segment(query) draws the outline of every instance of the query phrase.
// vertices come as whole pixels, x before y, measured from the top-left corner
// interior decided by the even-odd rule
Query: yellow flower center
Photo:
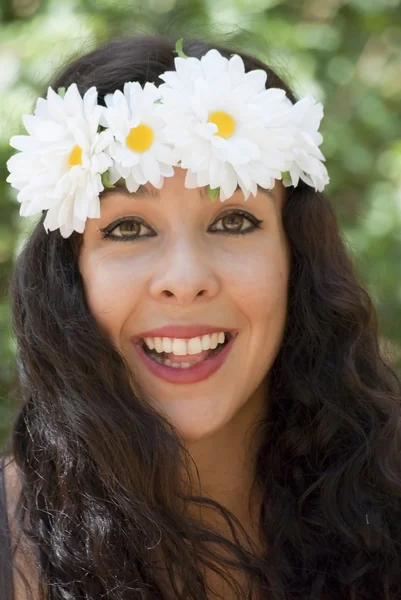
[[[132,150],[136,152],[144,152],[149,149],[152,144],[154,140],[154,133],[151,127],[145,124],[141,124],[138,126],[130,129],[130,131],[126,139],[127,146]]]
[[[230,115],[223,111],[215,111],[209,115],[208,123],[209,122],[213,123],[219,128],[215,135],[219,135],[220,137],[227,138],[231,137],[233,135],[235,128],[235,121]]]
[[[82,157],[83,151],[81,147],[77,145],[71,150],[69,157],[69,167],[72,167],[78,165],[82,165]]]

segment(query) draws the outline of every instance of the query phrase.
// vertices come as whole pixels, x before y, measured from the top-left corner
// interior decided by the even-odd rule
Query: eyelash
[[[106,239],[114,242],[116,241],[120,241],[124,242],[133,241],[144,238],[154,237],[157,234],[136,235],[128,237],[111,235],[112,232],[122,224],[126,222],[131,222],[139,224],[149,228],[146,224],[144,220],[138,217],[131,217],[127,218],[122,218],[113,223],[105,228],[100,230],[103,234],[102,239]],[[236,237],[241,235],[245,235],[254,231],[260,228],[263,221],[256,218],[256,217],[245,211],[239,210],[232,210],[232,211],[225,213],[218,218],[212,225],[214,225],[227,216],[235,214],[242,216],[252,223],[253,227],[248,228],[244,231],[231,232],[223,230],[214,230],[213,233],[217,232],[218,233]]]

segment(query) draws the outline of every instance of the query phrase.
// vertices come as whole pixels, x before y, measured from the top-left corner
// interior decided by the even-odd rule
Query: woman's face
[[[165,179],[162,189],[157,190],[148,184],[142,188],[151,194],[130,193],[122,185],[101,194],[101,218],[87,221],[79,264],[90,309],[99,324],[126,359],[133,377],[150,396],[155,405],[173,424],[184,439],[195,441],[207,437],[222,428],[259,395],[266,403],[266,377],[279,350],[286,318],[289,269],[289,252],[281,217],[285,189],[279,181],[272,191],[261,190],[245,202],[240,188],[229,200],[211,202],[205,190],[184,188],[185,171],[177,168],[173,177]],[[103,238],[104,228],[114,237]]]

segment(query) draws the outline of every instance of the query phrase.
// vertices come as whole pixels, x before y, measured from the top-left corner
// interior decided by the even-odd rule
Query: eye
[[[125,242],[130,241],[134,241],[141,238],[153,237],[157,234],[140,217],[130,217],[128,218],[122,218],[100,230],[103,234],[103,239],[108,239],[112,241],[120,241]],[[243,235],[251,232],[260,227],[262,221],[258,219],[253,215],[245,211],[239,210],[232,210],[220,216],[210,227],[208,231],[231,235]],[[216,226],[221,222],[221,227]]]
[[[253,215],[245,211],[239,210],[232,210],[220,216],[218,220],[213,223],[209,231],[217,232],[232,235],[241,235],[250,233],[256,229],[260,228],[262,221],[258,219]],[[221,222],[221,228],[215,225]]]
[[[152,237],[157,234],[148,226],[147,226],[143,220],[137,217],[131,217],[129,218],[123,218],[111,224],[105,228],[100,230],[103,234],[103,239],[109,238],[112,241],[129,241],[146,237]],[[120,234],[112,234],[112,232],[119,230]],[[144,231],[149,233],[143,233]]]

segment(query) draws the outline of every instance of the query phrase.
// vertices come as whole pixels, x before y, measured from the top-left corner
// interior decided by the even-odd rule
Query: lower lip
[[[226,346],[217,354],[207,359],[198,365],[185,369],[171,367],[157,363],[150,358],[144,351],[141,344],[136,343],[135,346],[139,355],[152,373],[158,377],[170,383],[179,384],[185,384],[196,383],[210,377],[222,366],[228,355],[236,338],[236,334],[233,334]]]

